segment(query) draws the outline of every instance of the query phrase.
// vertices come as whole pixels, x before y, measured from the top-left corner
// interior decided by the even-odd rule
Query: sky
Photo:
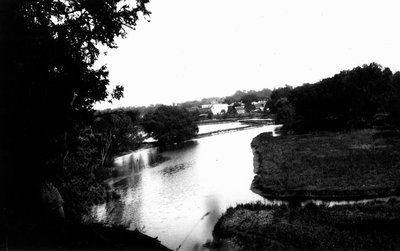
[[[337,0],[333,1],[315,0],[281,0],[277,1],[261,0],[151,0],[147,7],[152,12],[149,23],[143,19],[139,21],[135,30],[129,30],[126,38],[117,40],[118,49],[104,50],[108,54],[100,56],[98,64],[106,64],[109,71],[110,89],[119,84],[125,86],[124,98],[111,104],[105,102],[96,104],[94,109],[99,109],[156,104],[171,104],[191,100],[199,100],[206,97],[221,97],[231,95],[237,90],[260,90],[264,88],[277,88],[287,85],[297,86],[307,83],[313,83],[345,70],[375,62],[389,68],[394,72],[400,70],[400,17],[398,13],[400,2],[387,0],[376,1],[362,0]]]

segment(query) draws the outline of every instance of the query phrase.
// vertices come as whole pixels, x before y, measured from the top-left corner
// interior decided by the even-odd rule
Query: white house
[[[212,107],[212,104],[205,104],[201,105],[202,110],[203,109],[210,108]]]
[[[211,110],[213,114],[213,115],[220,114],[221,114],[223,110],[226,113],[228,110],[228,104],[224,104],[218,103],[220,104],[212,104],[211,106]]]
[[[252,102],[252,105],[256,106],[255,107],[255,109],[263,110],[267,102],[268,101],[259,101],[257,102]]]

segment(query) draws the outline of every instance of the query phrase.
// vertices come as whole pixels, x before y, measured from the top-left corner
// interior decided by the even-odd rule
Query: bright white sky
[[[118,40],[118,49],[109,50],[107,56],[101,57],[99,62],[108,66],[111,87],[121,83],[125,88],[124,98],[110,106],[106,103],[95,105],[97,109],[112,107],[149,105],[158,103],[169,104],[191,100],[196,100],[206,97],[231,95],[237,90],[243,90],[281,87],[286,84],[297,86],[306,83],[313,83],[347,69],[375,62],[390,68],[393,72],[400,70],[400,28],[399,1],[335,0],[330,1],[316,0],[271,1],[267,0],[151,0],[147,7],[152,13],[150,22],[139,22],[135,31],[129,31],[127,38]]]

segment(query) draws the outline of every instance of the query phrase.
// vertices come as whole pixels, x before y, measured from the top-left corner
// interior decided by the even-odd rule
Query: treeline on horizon
[[[400,124],[400,72],[393,73],[390,69],[375,63],[356,67],[351,70],[344,70],[332,77],[324,79],[313,84],[307,83],[294,88],[290,85],[272,90],[266,88],[259,91],[250,90],[250,91],[238,90],[232,96],[204,98],[202,100],[188,101],[176,105],[186,108],[196,107],[213,102],[217,102],[229,104],[237,102],[248,104],[254,101],[266,100],[270,113],[275,115],[276,123],[285,124],[286,129],[301,132],[316,130],[336,130],[358,128],[369,128],[378,124],[384,124],[394,126]],[[162,105],[153,105],[146,107],[138,107],[118,108],[126,111],[137,110],[141,115],[152,111]]]
[[[285,129],[300,132],[305,132],[315,130],[333,130],[367,128],[380,124],[395,126],[400,123],[400,72],[393,73],[390,69],[375,63],[356,67],[351,70],[344,70],[335,75],[312,84],[307,83],[294,88],[290,85],[272,90],[266,88],[259,91],[249,90],[238,90],[233,95],[225,97],[214,97],[180,103],[175,105],[184,108],[199,107],[203,104],[208,104],[212,102],[217,102],[229,104],[237,102],[248,104],[254,101],[266,100],[271,114],[275,115],[276,123],[285,125]],[[135,126],[144,122],[140,119],[165,105],[159,105],[110,109],[96,112],[100,114],[111,114],[115,112],[119,114],[128,113],[136,113]],[[192,117],[193,121],[198,118]]]
[[[268,105],[272,114],[276,114],[276,123],[283,124],[286,131],[305,132],[316,130],[343,130],[350,129],[371,128],[375,126],[390,127],[398,127],[400,123],[400,72],[393,73],[389,68],[383,67],[375,62],[370,64],[357,67],[351,70],[345,70],[329,78],[324,79],[314,84],[307,84],[294,88],[288,85],[284,87],[273,90]]]
[[[285,125],[284,129],[289,131],[304,132],[315,130],[335,130],[365,128],[370,128],[377,125],[398,126],[400,122],[400,72],[393,73],[390,69],[375,63],[356,67],[351,70],[344,70],[332,77],[326,78],[313,84],[307,83],[294,88],[290,85],[272,90],[266,88],[259,91],[249,90],[238,90],[233,95],[225,97],[214,97],[180,103],[176,105],[185,108],[199,107],[203,104],[208,104],[212,102],[217,102],[229,104],[237,102],[241,102],[247,105],[254,101],[266,100],[271,114],[275,115],[276,123]],[[105,110],[101,112],[123,111],[127,112],[132,111],[138,112],[142,116],[153,111],[163,105],[152,105],[147,107],[131,107]]]
[[[187,109],[195,107],[201,107],[201,105],[209,104],[213,102],[220,103],[230,104],[238,102],[246,103],[250,103],[254,101],[265,101],[269,100],[272,90],[268,89],[269,88],[265,88],[259,91],[251,90],[238,90],[233,94],[229,96],[223,97],[213,97],[203,98],[200,100],[195,100],[187,101],[180,103],[175,103],[171,106],[179,106]],[[116,108],[112,109],[110,108],[102,110],[101,112],[124,111],[136,111],[143,115],[153,111],[158,107],[166,105],[163,104],[154,104],[147,106],[133,106]]]

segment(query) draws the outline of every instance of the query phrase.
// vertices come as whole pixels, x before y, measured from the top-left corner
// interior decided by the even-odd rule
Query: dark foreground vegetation
[[[2,240],[6,245],[2,244],[1,249],[24,250],[77,250],[169,250],[160,244],[159,240],[147,236],[141,233],[137,230],[129,231],[122,227],[115,226],[113,227],[105,227],[99,224],[82,224],[74,222],[59,222],[56,224],[52,222],[48,224],[44,223],[33,223],[30,221],[23,224],[19,223],[19,225],[10,223],[7,227],[7,232],[0,231]]]
[[[94,103],[106,100],[110,102],[123,96],[123,86],[116,86],[113,91],[108,91],[108,72],[106,66],[94,67],[99,54],[98,45],[116,48],[115,37],[125,37],[127,29],[134,27],[139,17],[151,14],[146,8],[147,0],[132,1],[132,5],[126,5],[123,1],[105,0],[98,1],[82,0],[77,1],[27,0],[5,1],[0,2],[1,47],[3,51],[1,62],[0,114],[1,118],[0,158],[0,249],[34,248],[39,249],[81,249],[102,248],[156,249],[163,248],[157,240],[151,239],[137,232],[131,233],[123,229],[81,224],[81,217],[93,203],[102,202],[112,195],[103,183],[103,178],[110,174],[108,167],[115,154],[138,147],[141,140],[138,130],[139,118],[137,113],[130,111],[94,112],[93,107]]]
[[[310,203],[294,212],[286,205],[275,205],[251,204],[239,205],[234,208],[229,208],[216,225],[213,232],[214,241],[209,244],[211,250],[291,250],[295,249],[330,250],[366,250],[398,249],[400,245],[400,231],[398,227],[400,223],[400,200],[392,199],[387,202],[371,202],[362,204],[334,206],[332,207],[320,206]]]

